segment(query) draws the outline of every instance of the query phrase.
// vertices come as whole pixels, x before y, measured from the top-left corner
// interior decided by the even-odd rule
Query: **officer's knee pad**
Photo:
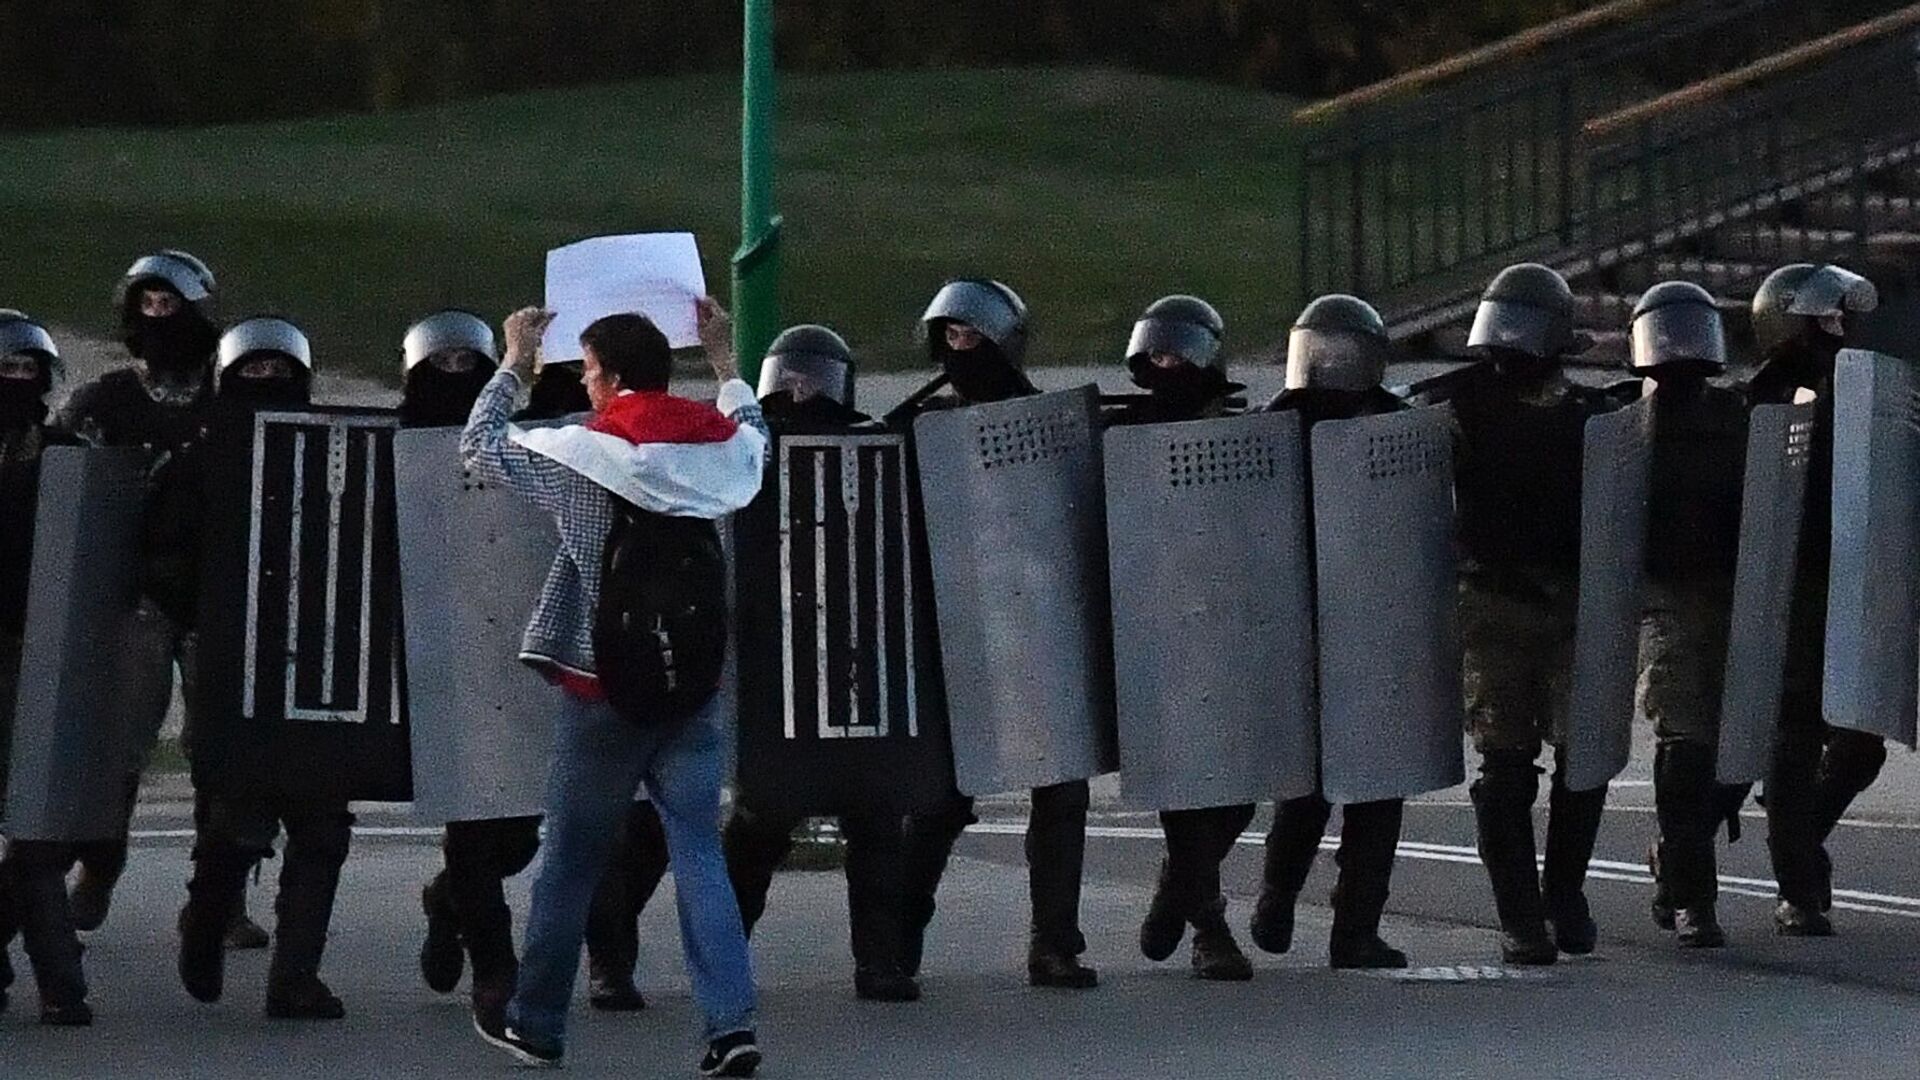
[[[526,869],[537,853],[539,844],[538,822],[529,822],[505,832],[501,836],[497,856],[499,863],[499,871],[503,877],[515,875]]]
[[[1032,791],[1034,812],[1043,812],[1065,814],[1083,813],[1090,808],[1090,787],[1087,781],[1079,780],[1037,788]]]
[[[1483,785],[1489,790],[1508,791],[1524,790],[1530,792],[1537,791],[1537,779],[1541,772],[1536,763],[1538,744],[1532,749],[1511,748],[1486,750],[1482,755],[1479,778],[1473,784],[1477,788]]]
[[[1888,756],[1884,741],[1875,735],[1837,728],[1827,745],[1825,770],[1835,785],[1854,794],[1867,790],[1877,778]]]

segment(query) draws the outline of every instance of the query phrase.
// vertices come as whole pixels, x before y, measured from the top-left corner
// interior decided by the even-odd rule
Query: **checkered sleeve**
[[[477,398],[459,442],[462,462],[485,482],[502,485],[533,501],[550,514],[561,515],[571,485],[569,470],[552,460],[529,451],[508,439],[509,419],[520,392],[520,377],[508,368],[495,373]]]

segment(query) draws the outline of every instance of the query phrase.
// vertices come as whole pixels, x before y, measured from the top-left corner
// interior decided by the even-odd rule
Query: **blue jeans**
[[[704,1013],[706,1039],[753,1028],[755,999],[751,962],[737,902],[727,874],[719,830],[719,798],[724,762],[718,698],[684,724],[666,729],[639,728],[606,704],[584,702],[563,693],[547,794],[545,856],[533,889],[516,992],[508,1008],[508,1020],[521,1035],[544,1041],[562,1042],[592,898],[638,784],[644,780],[662,820],[674,881],[685,961],[695,998]]]

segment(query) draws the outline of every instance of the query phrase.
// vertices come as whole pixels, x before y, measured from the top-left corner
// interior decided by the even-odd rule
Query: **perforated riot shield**
[[[1751,413],[1730,631],[1719,732],[1716,772],[1721,783],[1746,785],[1768,775],[1780,714],[1801,525],[1816,419],[1812,391],[1803,391],[1799,403],[1756,406]]]
[[[537,673],[517,661],[524,625],[537,600],[559,542],[553,521],[526,499],[503,488],[487,486],[464,470],[458,455],[458,429],[403,430],[394,436],[394,468],[407,704],[415,817],[429,823],[537,815],[543,812],[557,697]]]
[[[207,446],[210,492],[202,568],[200,671],[201,714],[196,720],[194,783],[216,793],[239,796],[407,801],[410,782],[398,625],[399,592],[392,454],[396,420],[391,413],[315,408],[296,412],[261,412],[213,432]]]
[[[1102,473],[1096,416],[1097,392],[1091,387],[929,414],[915,422],[919,479],[924,504],[957,782],[965,795],[987,794],[1087,778],[1116,768]]]
[[[1461,653],[1455,613],[1456,570],[1453,546],[1451,417],[1445,405],[1355,419],[1321,421],[1310,431],[1317,593],[1318,657],[1322,783],[1328,800],[1347,803],[1411,796],[1455,785],[1464,779]]]
[[[126,708],[138,695],[125,694],[117,673],[125,648],[125,628],[138,602],[139,547],[148,455],[138,450],[55,447],[44,450],[8,777],[3,831],[13,839],[75,842],[117,839],[123,830],[127,773],[145,747],[134,747],[135,721]]]
[[[1644,387],[1641,398],[1622,408],[1586,420],[1581,481],[1581,530],[1577,620],[1571,688],[1562,741],[1566,755],[1566,784],[1575,791],[1604,787],[1629,761],[1634,705],[1650,491],[1650,469],[1653,432],[1653,401],[1650,388]]]
[[[1232,418],[1112,428],[1104,436],[1112,627],[1122,793],[1129,804],[1152,809],[1189,809],[1290,798],[1314,791],[1319,766],[1314,724],[1312,573],[1303,446],[1296,413],[1265,413]]]
[[[1914,556],[1920,548],[1920,374],[1913,362],[1860,350],[1842,350],[1838,360],[1835,384],[1834,474],[1831,574],[1829,588],[1823,705],[1828,723],[1892,738],[1913,747],[1916,733],[1916,623],[1920,618],[1920,563]]]
[[[768,481],[756,501],[733,517],[739,705],[739,778],[743,799],[761,814],[804,816],[878,809],[904,813],[930,808],[952,798],[953,778],[924,550],[914,541],[912,483],[905,437],[874,431],[860,434],[779,434],[775,440]]]

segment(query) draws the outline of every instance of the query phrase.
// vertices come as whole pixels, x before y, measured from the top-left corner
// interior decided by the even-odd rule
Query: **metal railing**
[[[1476,70],[1408,101],[1381,88],[1302,110],[1297,219],[1290,225],[1297,301],[1325,291],[1352,291],[1373,300],[1403,336],[1450,321],[1498,267],[1530,257],[1573,268],[1607,265],[1637,245],[1641,250],[1695,215],[1724,217],[1782,177],[1839,168],[1864,151],[1871,124],[1901,128],[1916,116],[1912,70],[1904,87],[1889,72],[1905,31],[1904,10],[1674,93],[1648,99],[1651,88],[1635,76],[1636,64],[1664,50],[1725,37],[1734,22],[1750,27],[1772,0],[1716,0],[1668,5],[1640,21],[1596,20],[1601,28],[1512,55],[1528,62],[1518,69]],[[1820,116],[1816,105],[1823,93],[1857,111],[1853,117]],[[1769,119],[1759,107],[1788,108],[1793,113]],[[1609,4],[1616,17],[1631,9]]]
[[[1867,179],[1872,173],[1912,158],[1920,138],[1920,3],[1584,124],[1587,199],[1576,212],[1564,261],[1575,272],[1614,265],[1806,196],[1844,191],[1857,218],[1851,228],[1798,229],[1800,242],[1781,254],[1803,259],[1822,253],[1864,261],[1869,236]]]

